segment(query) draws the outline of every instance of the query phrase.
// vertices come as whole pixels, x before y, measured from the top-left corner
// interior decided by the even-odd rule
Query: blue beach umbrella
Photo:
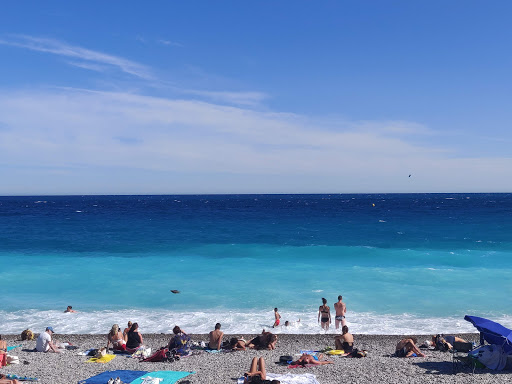
[[[481,342],[482,344],[484,339],[489,344],[501,345],[503,349],[506,354],[512,354],[512,330],[509,329],[496,322],[483,318],[479,317],[466,315],[464,318],[465,320],[470,322],[477,328],[480,333]]]

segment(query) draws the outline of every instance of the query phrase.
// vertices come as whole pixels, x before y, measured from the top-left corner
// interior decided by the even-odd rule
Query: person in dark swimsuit
[[[270,332],[263,330],[261,335],[257,336],[251,340],[246,344],[246,347],[254,349],[267,349],[271,350],[274,349],[277,341],[277,335],[275,335]]]
[[[244,374],[244,383],[257,384],[280,384],[280,380],[266,380],[266,371],[264,359],[262,357],[258,358],[254,357],[252,360],[250,370]]]
[[[138,331],[138,323],[133,323],[133,324],[128,333],[126,346],[127,350],[132,350],[136,349],[142,345],[143,344],[143,340],[142,336]]]
[[[354,343],[353,335],[349,333],[348,325],[347,327],[346,325],[342,327],[342,335],[335,336],[335,349],[340,350],[344,350],[344,354],[342,355],[347,355],[353,351],[353,341]]]
[[[331,322],[331,319],[330,308],[327,304],[327,300],[324,298],[322,298],[323,305],[319,307],[318,318],[318,322],[321,322],[321,328],[327,331]]]

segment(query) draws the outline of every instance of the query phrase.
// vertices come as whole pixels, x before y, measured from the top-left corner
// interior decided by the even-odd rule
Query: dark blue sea
[[[252,333],[273,325],[273,307],[278,307],[283,319],[294,322],[291,328],[282,327],[276,332],[303,333],[320,333],[316,315],[323,296],[331,307],[341,293],[348,308],[347,321],[352,333],[393,334],[473,331],[472,326],[463,320],[465,314],[488,317],[512,328],[512,194],[334,194],[330,195],[208,195],[164,196],[60,196],[0,197],[0,280],[2,284],[2,304],[0,310],[0,333],[20,333],[25,327],[38,331],[51,324],[60,333],[106,333],[114,322],[123,325],[129,320],[138,321],[142,332],[169,332],[176,323],[189,333],[207,333],[220,321],[226,333]],[[79,313],[63,314],[66,305],[72,305]]]

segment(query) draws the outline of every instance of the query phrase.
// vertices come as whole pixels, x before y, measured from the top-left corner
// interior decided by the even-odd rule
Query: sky
[[[512,1],[433,0],[245,1],[32,1],[5,0],[0,15],[0,195],[131,194],[480,192],[512,192],[511,121],[512,62],[510,17]]]

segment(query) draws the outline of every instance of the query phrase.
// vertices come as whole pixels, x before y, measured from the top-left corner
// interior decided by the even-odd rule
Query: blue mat
[[[144,377],[162,378],[164,380],[159,383],[162,384],[173,384],[177,381],[191,374],[196,372],[178,371],[157,371],[153,372],[149,372],[143,376],[134,380],[129,384],[141,384],[143,380],[141,379]]]
[[[121,370],[116,370],[114,371],[107,371],[91,377],[85,380],[78,381],[78,384],[105,384],[111,377],[114,378],[119,377],[123,382],[128,383],[148,373],[148,371]]]

